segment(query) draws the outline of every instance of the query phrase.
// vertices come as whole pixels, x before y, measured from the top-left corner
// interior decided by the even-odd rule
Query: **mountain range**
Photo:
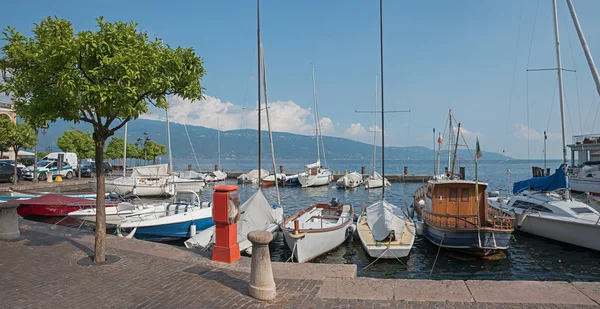
[[[179,159],[194,158],[190,142],[191,141],[198,159],[216,159],[218,155],[217,130],[200,126],[184,125],[172,122],[170,126],[173,157]],[[247,159],[256,158],[258,154],[257,144],[258,138],[256,130],[243,129],[220,132],[221,154],[221,159]],[[317,154],[315,137],[281,132],[273,132],[274,146],[277,158],[286,159],[303,159],[316,160]],[[324,140],[327,159],[371,159],[373,155],[373,145],[353,140],[338,137],[324,136]],[[128,122],[128,141],[132,143],[144,138],[144,132],[148,133],[149,138],[161,144],[167,145],[166,128],[166,123],[158,120],[139,119]],[[50,124],[47,134],[40,135],[39,142],[39,151],[58,151],[56,144],[57,138],[73,127],[86,131],[92,131],[91,125],[84,123],[75,124],[63,121]],[[386,148],[386,158],[393,159],[418,160],[428,160],[434,157],[433,150],[422,146],[413,146],[401,147],[391,146]],[[262,131],[262,151],[265,158],[270,155],[269,136],[267,131]],[[502,160],[510,158],[498,153],[483,151],[482,160]],[[458,156],[465,158],[472,158],[473,150],[459,149]],[[123,128],[115,135],[123,137]],[[380,155],[382,149],[378,145],[377,150]]]

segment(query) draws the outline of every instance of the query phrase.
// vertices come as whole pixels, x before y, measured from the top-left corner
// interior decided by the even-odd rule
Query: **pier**
[[[277,294],[274,300],[266,302],[259,301],[249,296],[248,285],[250,269],[250,259],[246,257],[231,265],[210,261],[208,253],[169,245],[108,236],[107,241],[108,254],[118,256],[120,260],[109,265],[83,266],[77,262],[93,253],[94,233],[20,219],[21,236],[19,240],[0,242],[0,304],[6,308],[268,308],[572,308],[595,308],[600,302],[600,283],[570,282],[497,281],[427,280],[357,278],[357,265],[327,264],[304,264],[272,262]]]

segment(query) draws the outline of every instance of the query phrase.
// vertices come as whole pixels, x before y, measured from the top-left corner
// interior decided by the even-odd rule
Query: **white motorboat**
[[[373,174],[366,179],[364,181],[364,185],[365,189],[374,189],[383,187],[384,183],[386,187],[390,187],[391,183],[386,179],[388,178],[384,179],[379,173],[375,172],[373,172]]]
[[[257,169],[256,169],[247,173],[241,174],[237,179],[239,184],[240,183],[257,184],[262,179],[268,176],[269,176],[269,172],[265,169],[261,169],[260,176]]]
[[[571,198],[565,197],[564,192],[552,191],[543,191],[525,190],[518,194],[508,197],[489,197],[489,205],[514,212],[516,217],[515,221],[516,229],[520,231],[562,242],[595,250],[600,250],[600,213],[589,205]]]
[[[338,188],[345,189],[349,189],[358,187],[363,184],[363,176],[360,174],[356,172],[352,172],[344,175],[337,180],[336,184]]]
[[[415,237],[415,226],[411,219],[405,216],[398,207],[384,200],[381,200],[366,208],[358,219],[357,229],[360,240],[363,247],[371,257],[378,258],[398,258],[408,256],[413,245]]]
[[[160,205],[151,210],[146,210],[136,211],[122,220],[122,223],[117,226],[117,233],[121,236],[123,231],[129,233],[128,237],[159,240],[188,238],[194,235],[199,231],[204,230],[213,226],[214,222],[212,218],[212,205],[210,202],[202,203],[197,193],[192,191],[177,191],[172,202],[165,205]]]
[[[105,207],[106,219],[106,224],[117,225],[121,224],[122,220],[126,217],[141,210],[154,211],[156,205],[137,205],[126,202],[122,202],[115,206],[109,206]],[[96,222],[96,208],[87,208],[76,211],[68,213],[68,216],[82,221]]]
[[[217,170],[215,171],[209,172],[204,179],[207,182],[214,182],[223,181],[227,178],[227,174],[219,170]]]
[[[600,161],[588,161],[583,163],[583,166],[579,167],[574,167],[569,170],[570,186],[573,191],[584,192],[588,192],[598,194],[600,194]]]
[[[276,175],[274,174],[268,176],[262,179],[262,183],[263,187],[274,186],[275,184],[276,178],[279,185],[284,185],[287,179],[287,178],[286,174],[282,173],[277,173]]]
[[[355,228],[353,222],[354,212],[351,204],[344,204],[340,205],[334,200],[331,205],[327,204],[315,204],[296,213],[284,220],[281,224],[281,228],[283,232],[286,245],[292,250],[292,254],[298,263],[303,263],[309,261],[321,255],[334,249],[340,245],[354,232]]]

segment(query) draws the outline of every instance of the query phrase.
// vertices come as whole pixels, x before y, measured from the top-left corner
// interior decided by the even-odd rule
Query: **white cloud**
[[[530,128],[526,125],[522,124],[516,124],[514,127],[515,129],[513,133],[513,136],[520,140],[527,140],[529,137],[529,140],[543,140],[544,137],[543,132],[536,131],[535,129]],[[557,133],[547,132],[548,140],[559,140],[561,137],[561,135]]]
[[[357,139],[361,137],[365,136],[366,132],[365,128],[359,123],[352,123],[345,131],[344,133],[346,137]]]
[[[329,118],[327,117],[323,117],[325,118],[321,118],[319,122],[320,123],[321,131],[323,135],[333,135],[337,132],[335,132],[335,127],[333,121]]]

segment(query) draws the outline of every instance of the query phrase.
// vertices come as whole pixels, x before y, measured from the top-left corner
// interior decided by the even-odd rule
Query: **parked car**
[[[63,160],[68,163],[76,169],[77,165],[78,159],[76,154],[71,152],[52,152],[48,154],[41,160],[46,161],[57,161],[58,159],[59,154],[63,154]]]
[[[82,166],[81,171],[81,177],[95,177],[96,171],[96,166],[95,162],[93,163],[87,163]],[[104,167],[103,167],[105,175],[107,174],[111,174],[112,173],[112,169],[111,165],[107,162],[104,162]]]
[[[18,170],[22,173],[25,171],[26,167],[26,166],[21,163],[17,161],[17,166]],[[14,166],[14,160],[5,159],[1,159],[0,162],[10,164],[8,165]]]
[[[14,182],[14,166],[11,164],[4,162],[0,162],[0,181]],[[18,176],[21,177],[20,173],[21,173],[19,169],[17,171]]]
[[[59,175],[67,179],[71,179],[74,175],[73,168],[69,163],[63,161],[62,169],[58,170],[58,161],[40,161],[37,163],[38,175],[38,180],[43,181],[47,179],[47,173],[50,172],[53,178],[57,177]],[[34,166],[28,166],[23,176],[25,179],[32,180],[33,178]]]

